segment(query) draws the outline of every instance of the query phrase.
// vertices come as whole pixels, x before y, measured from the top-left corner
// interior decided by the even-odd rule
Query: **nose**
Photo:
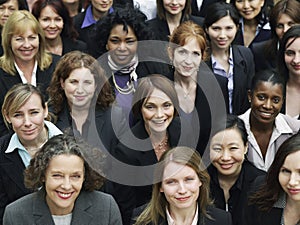
[[[9,9],[7,8],[5,8],[3,12],[4,13],[2,14],[7,16],[11,14]]]
[[[156,112],[156,116],[159,118],[163,116],[164,112],[163,114],[163,109],[159,107],[158,107]]]
[[[51,20],[49,26],[52,27],[56,27],[55,20]]]
[[[76,90],[77,93],[83,93],[84,89],[83,84],[81,83],[79,83]]]
[[[30,127],[32,124],[29,116],[28,115],[24,115],[24,124],[26,127]]]
[[[118,49],[122,51],[125,51],[126,49],[126,43],[122,41],[119,45]]]
[[[243,8],[249,8],[250,5],[248,0],[244,0],[246,1],[243,1]]]
[[[186,193],[186,188],[184,183],[183,182],[179,182],[178,189],[178,193],[182,194]]]
[[[284,24],[283,30],[284,34],[291,26],[286,24]]]
[[[70,179],[67,175],[66,177],[64,177],[61,187],[66,190],[71,189],[72,185],[71,184]]]
[[[176,5],[177,4],[177,0],[172,0],[171,3],[171,4]]]
[[[294,58],[293,57],[293,62],[296,64],[300,63],[300,53],[298,52],[296,52]]]
[[[222,158],[220,158],[224,161],[230,160],[230,154],[228,150],[224,150],[223,152],[222,150]]]
[[[272,107],[271,99],[266,99],[263,105],[264,108],[269,109]]]
[[[298,185],[300,181],[300,177],[297,173],[293,173],[292,171],[289,181],[289,185],[292,186]]]
[[[31,46],[30,42],[28,38],[25,38],[24,41],[23,46],[26,47],[30,47]]]

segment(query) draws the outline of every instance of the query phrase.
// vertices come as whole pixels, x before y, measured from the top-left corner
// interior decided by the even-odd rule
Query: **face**
[[[0,27],[3,27],[6,22],[8,18],[14,11],[18,10],[19,7],[18,2],[17,0],[9,0],[9,1],[0,5]]]
[[[83,67],[81,68],[75,69],[71,72],[69,76],[65,81],[61,81],[61,85],[64,90],[69,106],[73,108],[74,109],[76,108],[85,109],[89,107],[92,99],[94,95],[95,89],[96,88],[94,76],[89,69]]]
[[[75,155],[69,155],[63,154],[61,155],[54,156],[51,160],[45,173],[45,183],[46,197],[46,201],[52,215],[65,215],[71,213],[73,209],[75,201],[80,193],[83,184],[84,178],[84,161],[79,157]]]
[[[248,97],[251,101],[251,119],[253,119],[259,122],[260,123],[269,124],[274,123],[276,117],[279,113],[281,109],[283,102],[283,89],[282,85],[276,84],[274,85],[270,82],[258,82],[256,89],[252,92],[254,93],[249,93]]]
[[[91,0],[92,6],[93,6],[93,10],[96,10],[101,13],[105,13],[108,12],[108,11],[112,5],[113,4],[113,0]]]
[[[185,7],[186,1],[187,0],[163,0],[163,6],[166,11],[167,14],[175,16],[173,15],[176,15],[181,14]]]
[[[300,149],[296,152],[292,153],[287,156],[280,170],[278,178],[281,186],[288,196],[289,199],[298,203],[299,205],[300,201],[300,167],[299,163],[300,157]]]
[[[107,44],[107,50],[110,51],[110,57],[111,55],[113,61],[118,65],[125,65],[129,63],[132,59],[136,53],[138,44],[137,42],[137,38],[134,32],[131,27],[128,26],[128,32],[124,31],[123,29],[123,25],[118,25],[114,26],[110,33]]]
[[[291,19],[291,17],[284,13],[282,13],[279,17],[277,22],[275,31],[277,36],[281,40],[285,32],[292,26],[293,26],[297,24]]]
[[[12,52],[13,52],[16,63],[23,62],[27,63],[30,62],[34,62],[39,49],[39,38],[38,34],[35,33],[31,30],[29,29],[22,34],[16,34],[12,36],[11,43]]]
[[[288,46],[290,43],[290,46],[286,48],[284,56],[285,62],[287,67],[289,71],[290,76],[300,77],[300,38],[298,38],[293,41],[293,38],[288,41],[286,46]],[[294,41],[293,42],[293,43],[290,42]]]
[[[237,31],[237,27],[235,23],[233,21],[230,16],[225,16],[220,19],[211,25],[207,30],[207,32],[211,40],[211,44],[212,48],[217,49],[228,49],[230,46],[232,42],[235,37]]]
[[[146,99],[142,106],[141,112],[145,124],[146,130],[147,130],[149,134],[156,133],[161,133],[165,132],[172,120],[174,115],[174,107],[171,100],[165,93],[160,90],[156,89],[154,89],[153,93],[148,97],[150,98]]]
[[[160,191],[163,192],[170,206],[170,210],[171,212],[179,209],[192,210],[194,211],[196,209],[197,201],[199,194],[199,190],[202,184],[197,174],[191,167],[180,164],[173,162],[169,162],[164,170],[163,179]]]
[[[41,99],[38,94],[33,93],[23,106],[20,107],[16,112],[6,115],[6,120],[11,124],[13,129],[17,135],[20,141],[23,145],[30,144],[30,142],[33,142],[38,139],[41,139],[43,135],[44,123],[44,118],[46,118],[48,113],[47,107],[43,108],[42,105]]]
[[[247,145],[244,145],[241,135],[237,129],[238,128],[230,128],[220,132],[214,135],[211,141],[210,148],[210,158],[212,163],[221,175],[232,177],[237,177],[240,173],[244,159],[244,157],[247,151]]]
[[[235,3],[235,5],[238,11],[242,17],[246,20],[250,20],[255,19],[255,18],[260,12],[264,4],[264,0],[236,0]]]
[[[192,37],[192,39],[186,41],[185,45],[179,47],[174,50],[173,60],[173,64],[177,73],[180,75],[185,76],[191,76],[196,74],[199,69],[200,64],[202,58],[201,49],[196,39]]]
[[[56,13],[51,6],[47,6],[41,10],[40,16],[38,19],[41,26],[45,33],[45,37],[52,40],[58,38],[61,33],[64,25],[63,18]]]

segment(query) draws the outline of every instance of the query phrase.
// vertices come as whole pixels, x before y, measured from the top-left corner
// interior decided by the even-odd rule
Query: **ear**
[[[247,92],[248,100],[251,104],[251,100],[252,96],[251,90],[248,90]]]
[[[263,7],[265,2],[265,0],[262,0],[261,3],[261,7]]]
[[[62,78],[60,78],[60,83],[63,90],[65,87],[65,83]]]
[[[248,150],[248,141],[245,146],[245,149],[244,154],[247,154]]]
[[[45,104],[44,115],[45,120],[48,116],[48,104],[47,101]]]
[[[106,43],[106,47],[105,45],[107,51],[109,51],[108,45]]]
[[[6,111],[5,109],[4,111],[4,116],[7,122],[10,123],[11,123],[11,121],[9,117],[7,112]]]
[[[174,52],[173,54],[172,49],[173,48],[169,47],[167,48],[167,52],[171,62],[172,62],[174,57]]]
[[[160,192],[163,193],[165,191],[161,188],[160,187]]]

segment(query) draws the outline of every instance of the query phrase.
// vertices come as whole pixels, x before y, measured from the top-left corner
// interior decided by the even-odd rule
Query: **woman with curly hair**
[[[74,27],[72,18],[69,15],[67,9],[61,0],[39,0],[34,3],[32,10],[32,14],[36,17],[45,33],[46,47],[47,51],[57,55],[61,56],[70,51],[77,50],[87,52],[87,45],[82,41],[77,40],[78,34]]]
[[[52,112],[56,115],[57,119],[56,124],[60,129],[64,131],[68,128],[73,128],[73,133],[82,137],[91,144],[98,146],[100,139],[100,146],[109,152],[117,141],[117,137],[122,134],[122,125],[124,124],[123,115],[120,108],[112,106],[114,99],[111,89],[102,69],[94,58],[88,54],[77,51],[73,51],[64,55],[58,63],[53,75],[48,91],[50,99],[49,104]]]
[[[111,224],[118,225],[122,224],[119,210],[117,204],[111,196],[97,191],[103,183],[104,178],[101,175],[91,168],[86,158],[90,152],[88,146],[74,137],[62,134],[50,139],[35,156],[31,161],[29,166],[25,172],[25,184],[27,188],[37,191],[24,197],[7,206],[4,216],[4,224],[59,224],[70,225],[74,224],[109,225]]]

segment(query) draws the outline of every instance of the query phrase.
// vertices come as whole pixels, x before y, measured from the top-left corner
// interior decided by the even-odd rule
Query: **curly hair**
[[[188,147],[176,147],[164,153],[159,161],[160,163],[158,167],[156,168],[155,175],[160,181],[154,184],[153,187],[152,197],[149,204],[137,219],[135,225],[144,225],[149,224],[158,225],[160,216],[166,220],[166,208],[169,204],[163,192],[160,191],[161,188],[164,170],[169,163],[173,162],[190,167],[195,171],[199,179],[202,184],[199,191],[199,195],[197,200],[199,207],[201,213],[205,216],[211,218],[212,216],[207,213],[207,206],[212,205],[212,201],[209,194],[210,190],[210,178],[205,166],[202,161],[201,157],[197,151]]]
[[[52,79],[48,88],[47,89],[50,98],[49,105],[53,106],[55,113],[59,113],[63,108],[63,104],[66,100],[65,93],[61,85],[61,81],[65,81],[69,76],[73,70],[80,68],[85,68],[89,69],[94,76],[95,82],[97,86],[95,97],[97,99],[96,103],[104,109],[108,107],[113,103],[114,99],[113,92],[109,83],[105,75],[104,70],[100,66],[96,59],[88,54],[78,51],[73,51],[68,53],[67,53],[61,58],[57,64],[53,74]]]
[[[61,36],[67,37],[75,41],[78,36],[78,33],[74,27],[72,18],[69,15],[68,10],[61,0],[39,0],[34,3],[32,10],[32,13],[38,21],[40,16],[43,9],[48,6],[52,8],[52,10],[58,14],[63,20],[63,27],[62,31]]]
[[[104,179],[99,173],[92,169],[87,161],[87,157],[91,154],[92,150],[82,139],[76,138],[72,135],[64,134],[60,134],[49,139],[43,147],[35,154],[34,158],[31,159],[30,164],[26,169],[24,173],[24,182],[26,187],[35,191],[44,185],[45,175],[48,167],[51,161],[55,156],[62,155],[75,155],[79,157],[83,160],[84,164],[84,180],[82,190],[85,191],[90,191],[97,190],[103,185]]]
[[[128,26],[132,29],[134,33],[137,38],[137,41],[147,40],[151,40],[154,36],[152,32],[145,22],[147,18],[139,9],[135,8],[130,8],[128,5],[124,8],[116,8],[114,12],[106,16],[97,22],[95,26],[95,35],[91,38],[94,40],[95,44],[99,50],[99,56],[107,51],[106,46],[111,30],[117,25],[123,25],[123,30],[128,32]]]

